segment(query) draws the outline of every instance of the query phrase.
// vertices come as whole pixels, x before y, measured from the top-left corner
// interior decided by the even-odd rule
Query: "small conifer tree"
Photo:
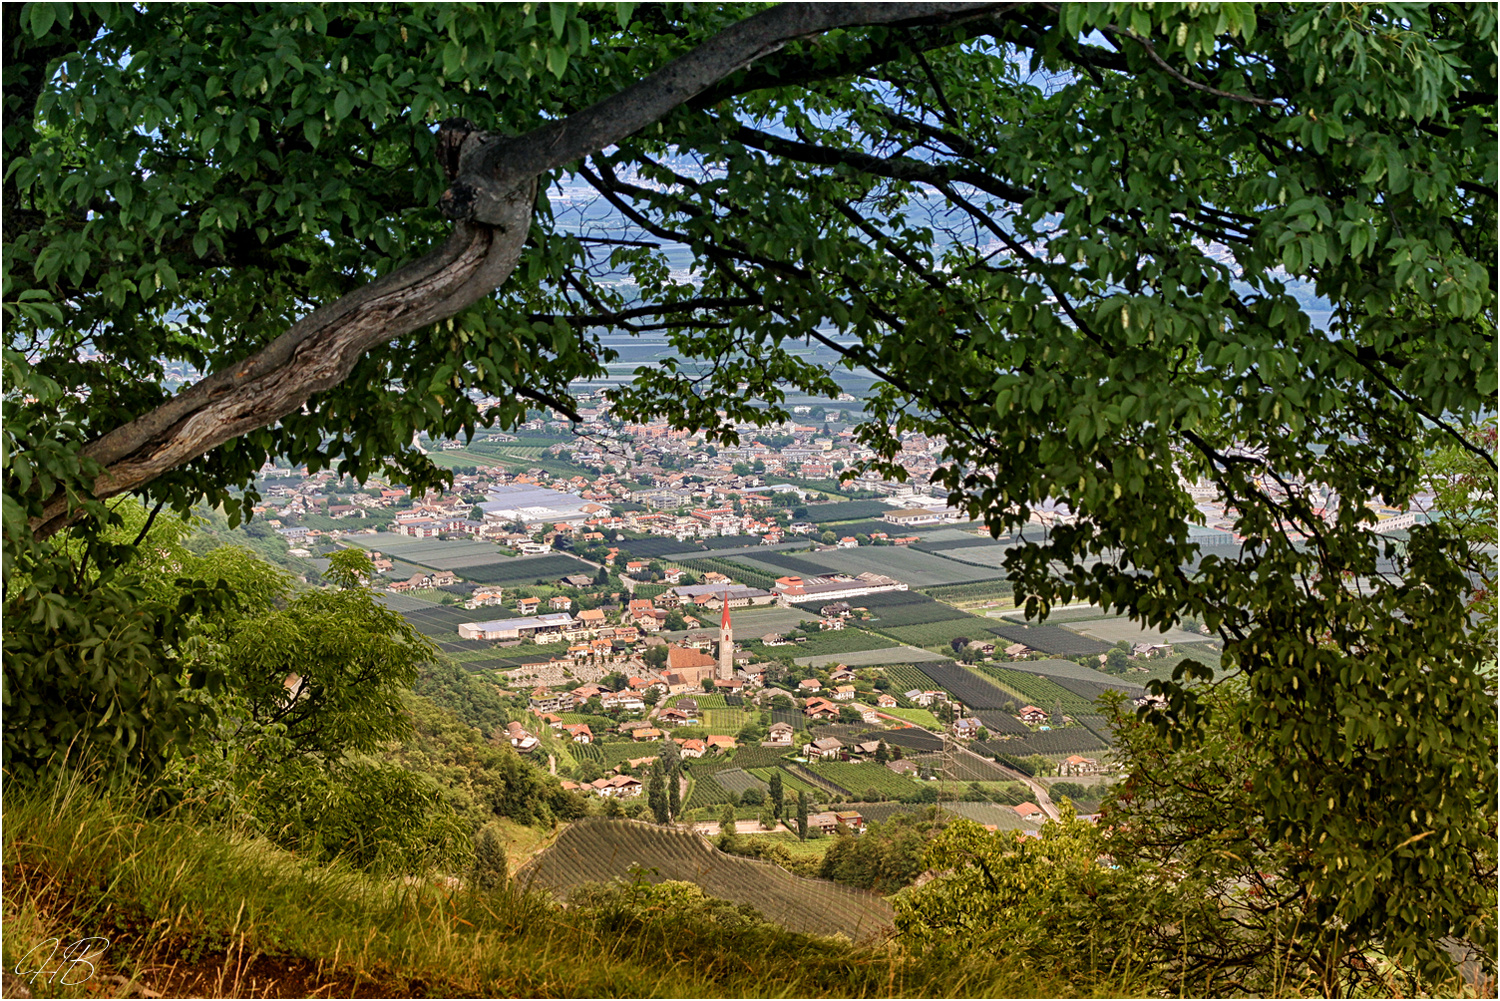
[[[475,838],[474,846],[475,855],[471,878],[473,886],[486,891],[497,889],[508,881],[508,862],[504,840],[496,823],[490,822],[481,827]]]

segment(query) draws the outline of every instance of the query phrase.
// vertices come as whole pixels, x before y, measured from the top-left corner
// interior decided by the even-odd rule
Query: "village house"
[[[1049,712],[1034,706],[1028,705],[1021,708],[1016,716],[1023,722],[1034,725],[1044,723],[1049,719]]]
[[[661,730],[651,727],[643,727],[633,730],[631,734],[632,739],[638,742],[651,741],[662,739],[663,733]]]
[[[1074,776],[1098,774],[1103,770],[1098,760],[1074,754],[1068,757],[1059,765],[1059,774],[1065,776]]]
[[[583,744],[590,744],[594,742],[594,737],[588,724],[577,724],[573,725],[564,725],[561,729],[569,733],[573,742]]]
[[[525,597],[517,600],[516,607],[520,615],[524,616],[537,614],[540,604],[540,599],[533,597]]]
[[[888,694],[882,693],[876,696],[875,701],[877,706],[881,708],[895,708],[898,704],[896,698]]]
[[[502,589],[498,587],[487,587],[477,588],[466,603],[466,607],[473,609],[481,607],[497,606],[502,604]]]
[[[596,780],[588,785],[600,795],[615,798],[631,798],[639,795],[642,789],[642,783],[637,779],[631,776],[621,775],[616,775]]]
[[[769,727],[768,739],[763,742],[763,746],[771,746],[786,747],[791,745],[795,730],[791,725],[783,722],[776,722]]]
[[[852,700],[855,696],[855,686],[850,684],[836,686],[834,690],[834,699],[841,701],[847,701]]]
[[[839,706],[825,699],[815,697],[808,700],[803,710],[805,715],[811,719],[833,719],[839,716]]]
[[[528,708],[535,713],[552,713],[571,712],[576,704],[570,692],[554,693],[544,688],[537,688],[531,692],[528,702]]]
[[[955,736],[965,739],[973,739],[977,737],[978,731],[984,727],[979,720],[972,718],[960,718],[953,723],[952,729]]]
[[[539,745],[539,739],[527,732],[518,722],[511,722],[506,726],[505,738],[516,750],[522,753],[529,753],[535,750]]]
[[[864,818],[858,813],[854,811],[828,811],[809,815],[808,820],[809,828],[819,830],[826,834],[833,835],[836,831],[838,826],[842,824],[853,833],[857,834],[862,832],[866,825]]]
[[[617,710],[629,712],[639,712],[644,710],[646,703],[637,695],[629,690],[616,693],[606,693],[600,696],[601,706],[607,711]]]
[[[685,758],[700,758],[704,756],[706,746],[703,740],[696,738],[679,739],[674,738],[681,748],[681,756]]]
[[[560,595],[554,595],[549,600],[549,606],[552,611],[570,611],[572,607],[572,598]]]
[[[814,678],[801,680],[798,684],[799,692],[808,693],[821,691],[822,685],[818,679]]]
[[[843,754],[844,744],[836,738],[828,737],[816,740],[804,745],[802,749],[803,755],[808,758],[837,759]]]
[[[716,752],[722,752],[727,750],[731,750],[737,747],[737,743],[733,737],[725,735],[710,735],[704,739],[707,748]]]
[[[1032,821],[1038,821],[1046,819],[1046,815],[1037,805],[1030,802],[1024,802],[1013,807],[1013,809],[1018,816],[1025,820]]]

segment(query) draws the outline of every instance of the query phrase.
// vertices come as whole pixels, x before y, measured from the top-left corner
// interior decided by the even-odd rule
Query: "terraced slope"
[[[893,908],[877,894],[792,875],[778,866],[720,852],[698,835],[628,820],[589,818],[568,826],[554,844],[517,871],[516,879],[521,886],[537,886],[564,898],[579,883],[632,879],[629,869],[636,864],[646,870],[644,877],[652,882],[679,880],[696,883],[709,895],[756,908],[766,918],[794,931],[825,935],[841,933],[855,940],[882,934],[893,927]]]

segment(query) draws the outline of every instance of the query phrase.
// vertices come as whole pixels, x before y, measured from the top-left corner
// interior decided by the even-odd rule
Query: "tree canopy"
[[[1435,963],[1443,936],[1494,937],[1461,887],[1492,883],[1496,815],[1493,632],[1470,619],[1493,606],[1493,540],[1469,515],[1494,508],[1495,442],[1481,427],[1495,412],[1496,9],[1489,5],[1014,4],[584,5],[28,4],[5,8],[5,596],[35,624],[122,607],[120,596],[61,568],[59,539],[102,539],[106,498],[133,491],[151,505],[254,504],[253,476],[268,459],[433,487],[448,479],[410,441],[518,423],[537,403],[573,415],[570,385],[613,360],[600,332],[664,331],[676,356],[613,392],[614,413],[737,440],[734,424],[785,420],[789,388],[835,398],[838,384],[796,349],[813,341],[878,380],[856,438],[875,453],[863,466],[903,479],[900,435],[919,431],[947,442],[937,482],[998,537],[1046,507],[1064,516],[1046,538],[1013,546],[1005,568],[1030,614],[1085,598],[1162,628],[1191,616],[1224,641],[1223,672],[1244,686],[1235,718],[1260,749],[1242,805],[1286,846],[1284,875],[1327,899],[1356,872],[1374,873],[1336,914],[1350,936]],[[1210,716],[1192,683],[1211,674],[1189,660],[1154,720],[1178,747],[1201,743]],[[1187,486],[1203,481],[1229,506],[1238,549],[1205,554],[1189,532],[1199,515]],[[1406,507],[1437,475],[1448,511],[1395,538],[1375,532],[1373,503]],[[40,632],[18,643],[41,665],[67,645]],[[1414,903],[1437,880],[1459,895],[1441,909]]]

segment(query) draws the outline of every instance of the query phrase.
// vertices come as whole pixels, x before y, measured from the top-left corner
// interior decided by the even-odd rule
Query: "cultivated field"
[[[947,647],[954,639],[965,638],[974,641],[994,641],[988,620],[965,615],[939,621],[882,629],[894,638],[909,645],[927,647]]]
[[[929,710],[922,708],[885,708],[878,711],[928,729],[937,730],[940,725],[938,720]]]
[[[1190,644],[1208,642],[1215,638],[1177,628],[1172,628],[1163,633],[1124,617],[1112,618],[1080,622],[1068,625],[1071,630],[1111,645],[1121,642],[1133,643],[1153,643]]]
[[[798,663],[802,662],[801,658],[825,655],[840,655],[862,651],[891,648],[896,645],[892,640],[853,628],[846,628],[842,630],[822,632],[814,634],[792,648],[780,647],[770,648],[774,652],[790,650],[798,654]]]
[[[882,666],[893,664],[906,664],[921,662],[935,656],[929,651],[905,645],[877,649],[799,657],[795,659],[796,664],[817,667],[842,663],[851,667]]]
[[[484,564],[468,565],[457,571],[463,578],[481,584],[515,585],[532,583],[536,581],[551,583],[564,576],[576,574],[584,574],[592,576],[595,571],[592,566],[570,556],[554,553],[538,556],[526,556],[495,560]]]
[[[430,602],[405,594],[400,594],[377,591],[373,596],[384,606],[398,612],[418,611],[432,607]]]
[[[1031,732],[1029,727],[1001,709],[975,711],[974,716],[982,722],[992,735],[1017,734],[1023,735]]]
[[[871,789],[885,798],[898,799],[918,792],[918,785],[910,779],[876,763],[825,762],[809,764],[809,769],[819,776],[843,788],[846,794],[864,795]]]
[[[751,774],[765,781],[768,787],[773,772],[780,771],[785,797],[800,791],[806,791],[813,800],[823,795],[824,790],[812,785],[792,774],[784,768],[776,767],[758,767],[749,770]]]
[[[879,519],[884,513],[897,509],[879,501],[848,501],[829,504],[809,505],[807,520],[818,525],[834,522],[853,521],[863,519]],[[887,531],[896,527],[888,525]]]
[[[733,796],[737,798],[750,789],[758,789],[764,792],[768,791],[768,782],[741,768],[736,767],[721,770],[713,774],[713,779],[722,788]]]
[[[368,550],[375,550],[387,555],[432,569],[453,569],[467,561],[478,559],[482,561],[497,559],[497,547],[494,543],[469,540],[448,540],[421,539],[390,533],[380,533],[375,535],[362,535],[347,537],[344,541]]]
[[[1003,570],[1005,557],[1010,548],[986,539],[987,544],[973,545],[965,545],[952,544],[942,549],[925,546],[913,547],[923,551],[947,559],[997,573]]]
[[[962,782],[979,782],[1004,781],[1013,777],[998,766],[980,755],[961,748],[954,748],[950,758],[937,754],[910,754],[911,760],[930,767],[935,773],[948,780]]]
[[[1001,624],[991,626],[990,631],[1010,643],[1021,643],[1033,650],[1059,657],[1093,656],[1106,653],[1111,645],[1058,626],[1046,625]]]
[[[777,606],[763,606],[730,610],[736,637],[740,641],[759,637],[769,633],[784,633],[795,628],[803,621],[816,620],[817,615],[798,608],[784,608]]]
[[[918,667],[911,664],[896,664],[886,668],[885,673],[899,691],[892,694],[914,690],[936,690],[936,683]]]
[[[976,709],[1001,709],[1013,696],[967,669],[952,661],[936,661],[921,665],[923,672],[933,679],[940,687],[966,706]]]
[[[852,600],[851,605],[868,609],[874,620],[871,625],[883,630],[893,627],[967,618],[967,614],[918,592],[912,591],[895,591],[871,595]],[[825,603],[816,601],[797,605],[815,615]]]
[[[866,740],[875,739],[884,740],[888,746],[894,745],[902,747],[904,751],[940,751],[943,746],[943,739],[935,734],[917,727],[899,729],[886,731],[870,731],[862,737]]]
[[[965,602],[974,602],[988,600],[1005,600],[1008,604],[1013,598],[1013,587],[1007,579],[997,578],[970,583],[928,587],[921,588],[928,595],[942,601]]]
[[[1063,687],[1053,680],[1001,666],[986,664],[980,668],[1004,688],[1009,699],[1020,704],[1028,704],[1050,712],[1055,707],[1070,715],[1084,713],[1097,714],[1099,710],[1092,698],[1081,696]]]
[[[1040,826],[1036,823],[1024,820],[1009,807],[993,803],[963,802],[945,803],[943,808],[948,812],[970,819],[982,824],[992,824],[1002,830],[1035,830]]]
[[[913,587],[967,583],[1000,576],[996,571],[966,565],[934,555],[900,547],[863,547],[808,555],[810,559],[833,570],[855,575],[865,572],[886,574]]]

